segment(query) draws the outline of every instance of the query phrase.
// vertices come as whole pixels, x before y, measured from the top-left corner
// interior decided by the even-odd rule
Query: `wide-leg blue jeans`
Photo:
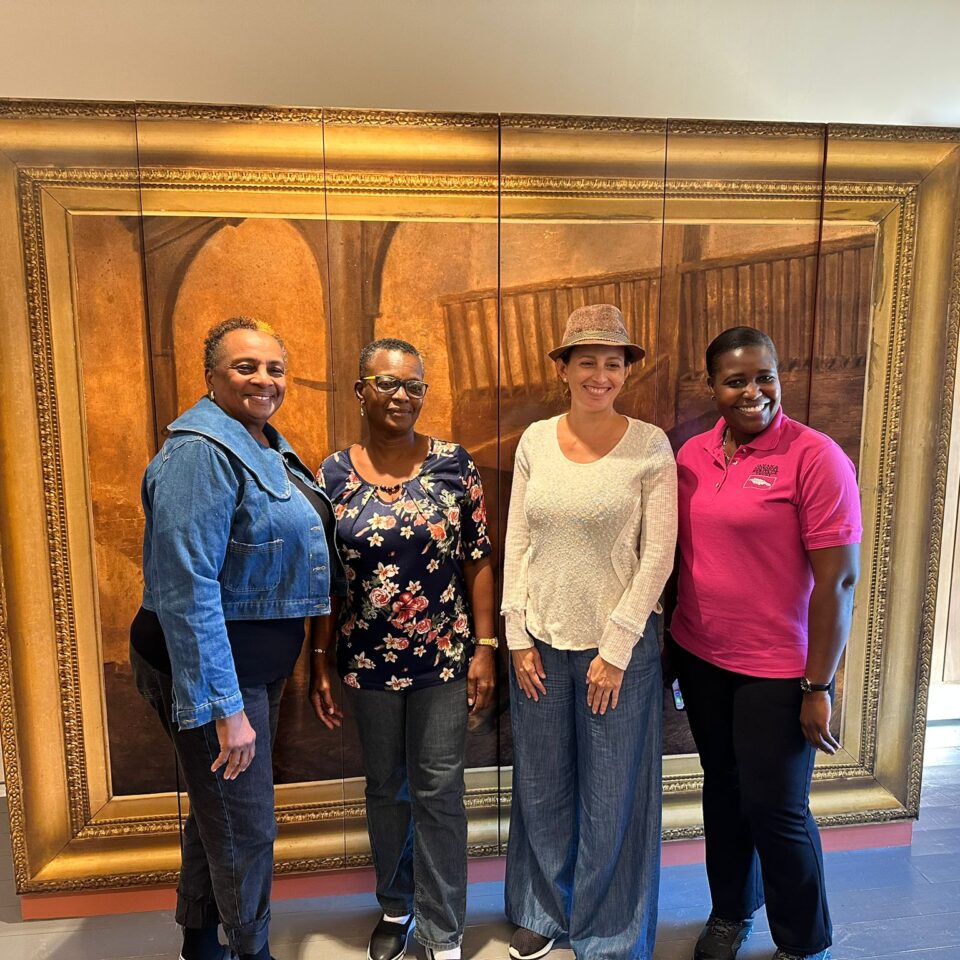
[[[536,641],[545,670],[547,695],[534,702],[511,683],[511,706],[514,756],[512,803],[505,890],[506,913],[511,922],[549,937],[568,936],[578,960],[650,960],[654,950],[660,863],[661,813],[662,689],[655,617],[650,618],[625,673],[616,709],[594,715],[588,707],[586,673],[598,650],[562,651]]]

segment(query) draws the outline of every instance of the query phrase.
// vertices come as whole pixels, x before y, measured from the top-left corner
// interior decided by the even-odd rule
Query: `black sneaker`
[[[221,951],[220,960],[238,960],[237,954],[229,946],[221,945]],[[179,960],[186,960],[181,952]]]
[[[797,954],[778,948],[771,960],[830,960],[830,954],[829,949],[825,949],[812,954]]]
[[[725,920],[711,914],[699,936],[693,955],[693,960],[734,960],[741,945],[750,935],[754,922],[752,918],[741,920]]]
[[[549,938],[528,929],[519,927],[512,936],[508,951],[508,956],[514,960],[536,960],[545,956],[551,950],[556,938]]]
[[[367,960],[402,960],[406,952],[409,933],[414,923],[414,919],[412,915],[404,922],[387,921],[383,915],[371,934],[367,954]]]

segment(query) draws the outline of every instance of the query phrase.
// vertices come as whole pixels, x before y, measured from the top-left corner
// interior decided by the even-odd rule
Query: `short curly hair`
[[[374,355],[381,350],[400,352],[415,357],[423,366],[423,360],[419,351],[410,343],[404,340],[396,338],[379,338],[365,345],[362,349],[359,356],[359,376],[361,380],[366,374]]]
[[[222,348],[222,341],[227,334],[235,330],[249,330],[266,334],[272,336],[280,347],[285,365],[288,359],[287,351],[283,340],[266,322],[245,316],[236,316],[220,322],[209,329],[204,342],[204,369],[211,370],[215,369],[219,361]]]

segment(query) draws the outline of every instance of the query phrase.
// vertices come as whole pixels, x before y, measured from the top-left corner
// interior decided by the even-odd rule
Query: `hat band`
[[[563,342],[561,346],[566,347],[575,344],[584,340],[605,340],[625,344],[629,344],[629,338],[625,332],[602,330],[580,331],[573,337],[569,340]]]

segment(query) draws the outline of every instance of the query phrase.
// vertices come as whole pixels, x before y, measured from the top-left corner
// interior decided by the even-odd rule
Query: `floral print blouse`
[[[337,451],[322,463],[317,480],[333,502],[340,550],[347,571],[348,593],[339,615],[338,669],[344,683],[355,688],[399,691],[447,682],[464,676],[473,650],[473,625],[463,571],[464,560],[478,560],[491,552],[481,480],[473,460],[460,444],[430,438],[428,454],[417,477],[405,482],[399,499],[389,503],[378,498],[375,487],[361,478],[355,470],[348,449]]]

